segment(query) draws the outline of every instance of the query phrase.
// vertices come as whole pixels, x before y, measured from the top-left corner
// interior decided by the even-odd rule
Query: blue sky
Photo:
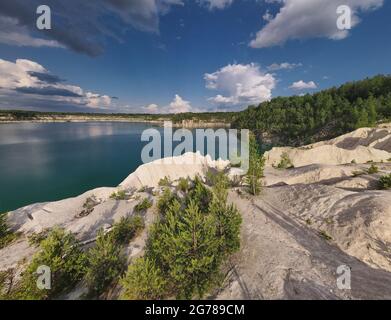
[[[0,108],[63,111],[175,113],[189,111],[240,110],[273,97],[307,93],[382,73],[389,74],[391,69],[391,43],[388,38],[391,33],[391,4],[382,0],[155,0],[98,0],[88,4],[81,0],[58,1],[46,0],[52,12],[52,30],[38,30],[35,25],[38,16],[35,11],[41,0],[7,0],[0,2]],[[343,31],[338,29],[336,8],[345,3],[352,9],[352,29]]]

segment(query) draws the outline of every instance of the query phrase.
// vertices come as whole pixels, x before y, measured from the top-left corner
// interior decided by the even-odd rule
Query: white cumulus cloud
[[[337,8],[342,5],[347,5],[351,8],[352,14],[352,29],[360,22],[359,13],[370,11],[378,8],[383,5],[384,0],[345,0],[342,2],[338,0],[281,0],[282,5],[276,16],[272,19],[257,33],[255,38],[250,42],[250,46],[254,48],[261,48],[270,47],[284,44],[287,40],[325,37],[336,40],[346,38],[349,34],[349,30],[341,30],[337,28],[337,18],[338,20]]]
[[[106,108],[112,107],[112,99],[107,95],[102,95],[88,91],[84,91],[81,87],[64,83],[64,81],[55,75],[51,74],[45,67],[36,62],[25,59],[18,59],[14,62],[0,59],[0,94],[3,98],[0,101],[0,106],[7,104],[11,101],[18,107],[29,107],[38,101],[44,107],[49,107],[57,105],[77,107]]]
[[[312,89],[316,89],[317,87],[316,83],[313,81],[306,82],[302,80],[299,81],[295,82],[294,82],[289,88],[296,90]]]
[[[192,108],[190,102],[185,100],[177,94],[176,93],[174,100],[170,103],[169,108],[169,113],[173,113],[175,114],[180,113],[184,113],[192,111]]]
[[[252,63],[247,65],[239,64],[230,64],[213,73],[209,73],[205,74],[204,78],[206,82],[206,88],[220,92],[214,97],[209,98],[209,101],[219,105],[236,106],[251,104],[255,103],[257,104],[271,99],[272,95],[272,91],[276,85],[276,80],[272,74],[262,72],[259,65]]]

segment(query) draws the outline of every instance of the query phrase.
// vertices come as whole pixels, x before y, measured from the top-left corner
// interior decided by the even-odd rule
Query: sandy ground
[[[289,149],[294,157],[294,163],[306,163],[310,157],[306,152],[313,150],[321,151],[325,146],[340,150],[294,169],[276,170],[269,163],[279,149],[273,149],[268,155],[269,166],[265,170],[264,187],[261,195],[252,198],[244,192],[242,187],[231,190],[229,198],[240,210],[243,217],[241,250],[230,259],[225,282],[213,298],[220,299],[391,299],[391,191],[377,191],[377,183],[380,176],[391,172],[391,162],[378,158],[381,152],[390,153],[391,131],[386,127],[375,129],[362,129],[339,138],[298,149]],[[170,176],[172,180],[197,174],[204,175],[208,168],[221,168],[228,164],[195,155],[199,162],[193,165],[173,163],[165,164],[161,161],[142,166],[117,188],[101,188],[90,191],[78,197],[50,203],[36,204],[11,212],[8,219],[14,230],[24,234],[19,240],[0,251],[0,270],[18,268],[29,260],[36,249],[29,246],[26,235],[59,225],[75,233],[80,240],[88,243],[93,242],[99,228],[109,228],[122,217],[132,215],[134,206],[145,197],[155,201],[152,190],[158,191],[157,182],[165,176]],[[351,289],[339,289],[337,285],[337,267],[347,265],[351,271]],[[149,228],[126,249],[130,259],[143,253]],[[370,175],[365,172],[370,166],[358,154],[371,155],[379,168],[379,173]],[[130,199],[119,201],[110,199],[110,195],[117,190],[127,190]],[[94,211],[85,216],[80,216],[86,201],[92,197],[95,203]],[[148,227],[155,219],[153,208],[146,212],[145,217]],[[79,288],[64,299],[77,299],[84,288]],[[356,163],[351,163],[345,152],[354,151]],[[137,192],[141,186],[149,186],[148,192]],[[181,160],[185,160],[192,155],[187,155]],[[322,158],[322,164],[315,161]],[[235,168],[230,174],[238,172]]]

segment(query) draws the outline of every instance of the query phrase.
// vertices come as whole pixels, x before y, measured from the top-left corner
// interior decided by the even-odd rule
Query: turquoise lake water
[[[119,123],[49,123],[45,124],[27,123],[20,123],[16,124],[0,124],[0,212],[11,210],[31,203],[57,200],[77,195],[95,187],[106,186],[116,186],[130,173],[136,169],[141,162],[140,156],[142,145],[140,141],[141,132],[147,127],[143,124]]]
[[[32,123],[0,124],[0,213],[15,209],[32,203],[53,201],[75,196],[94,188],[105,186],[116,186],[121,182],[141,164],[141,151],[147,142],[141,142],[141,133],[152,125],[134,123],[114,123]]]

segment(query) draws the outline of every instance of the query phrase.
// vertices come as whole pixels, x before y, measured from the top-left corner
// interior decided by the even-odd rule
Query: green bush
[[[164,215],[175,200],[178,201],[179,201],[179,199],[176,194],[173,193],[169,188],[165,188],[162,195],[159,198],[157,202],[157,206],[159,214]]]
[[[121,282],[123,289],[121,296],[121,299],[130,300],[160,300],[164,298],[166,294],[166,289],[167,283],[161,271],[157,266],[156,263],[147,258],[140,258],[130,265],[126,274]]]
[[[106,288],[122,275],[126,267],[126,258],[121,251],[122,248],[116,242],[112,233],[104,234],[102,228],[98,233],[98,235],[95,246],[89,250],[87,255],[88,261],[88,266],[85,278],[91,295],[92,294],[98,296],[104,292]]]
[[[62,229],[56,227],[48,234],[47,238],[40,243],[40,248],[39,253],[35,254],[31,262],[23,273],[22,277],[12,294],[13,299],[32,300],[50,299],[58,296],[58,295],[71,289],[83,278],[86,270],[86,258],[80,247],[79,243],[72,233],[67,233]],[[41,290],[37,288],[36,279],[37,281],[37,269],[41,266],[46,266],[50,267],[51,273],[51,290]]]
[[[370,168],[367,170],[368,174],[375,174],[379,172],[379,169],[376,165],[372,164]]]
[[[192,188],[183,201],[179,200],[170,190],[166,189],[158,204],[161,217],[151,228],[145,257],[136,261],[129,269],[127,274],[122,283],[124,290],[122,297],[126,299],[162,299],[175,297],[182,299],[201,298],[217,284],[222,280],[220,270],[222,265],[229,255],[239,249],[240,241],[239,237],[241,220],[240,214],[234,206],[227,204],[228,192],[224,180],[218,181],[211,191],[202,184],[201,180],[197,177]]]
[[[188,192],[189,188],[190,188],[189,179],[185,178],[180,178],[178,183],[177,190],[187,193],[185,192]]]
[[[120,191],[114,192],[110,195],[110,199],[117,200],[127,200],[128,198],[128,194],[127,196],[126,191],[122,190],[118,190]]]
[[[193,200],[196,204],[197,202],[198,207],[203,213],[207,213],[209,208],[209,204],[212,199],[212,193],[202,182],[200,177],[196,176],[193,182],[193,185],[191,190],[190,191],[186,200],[186,205],[188,205],[190,200]]]
[[[263,176],[265,161],[265,159],[260,153],[258,144],[254,135],[250,135],[249,148],[249,168],[245,178],[245,180],[248,186],[248,192],[253,195],[258,195],[261,191],[262,184],[261,183],[261,179]]]
[[[126,245],[143,230],[145,226],[143,218],[139,216],[133,216],[131,217],[122,217],[119,222],[115,223],[111,231],[110,232],[115,243],[122,245]]]
[[[12,242],[18,238],[18,234],[13,232],[10,230],[8,225],[7,224],[7,214],[3,213],[4,214],[0,214],[0,249],[1,249],[7,246],[12,243]]]
[[[391,174],[390,174],[382,176],[379,180],[379,188],[383,190],[386,190],[391,189]]]
[[[43,240],[44,240],[47,238],[50,231],[46,229],[38,233],[32,233],[32,234],[28,236],[28,241],[30,246],[39,246]]]
[[[165,176],[164,178],[160,179],[159,183],[157,184],[162,187],[167,187],[171,185],[171,181],[170,181],[169,177]]]
[[[134,211],[137,213],[140,213],[145,211],[152,207],[153,204],[152,201],[147,198],[145,198],[134,207]]]
[[[278,169],[289,169],[294,167],[290,159],[288,154],[285,152],[283,153],[282,153],[280,161],[278,165],[277,166]]]
[[[211,170],[211,169],[207,171],[206,176],[206,182],[209,186],[213,186],[212,187],[221,182],[222,182],[228,187],[230,184],[230,182],[228,178],[224,172],[223,171],[219,171]]]

